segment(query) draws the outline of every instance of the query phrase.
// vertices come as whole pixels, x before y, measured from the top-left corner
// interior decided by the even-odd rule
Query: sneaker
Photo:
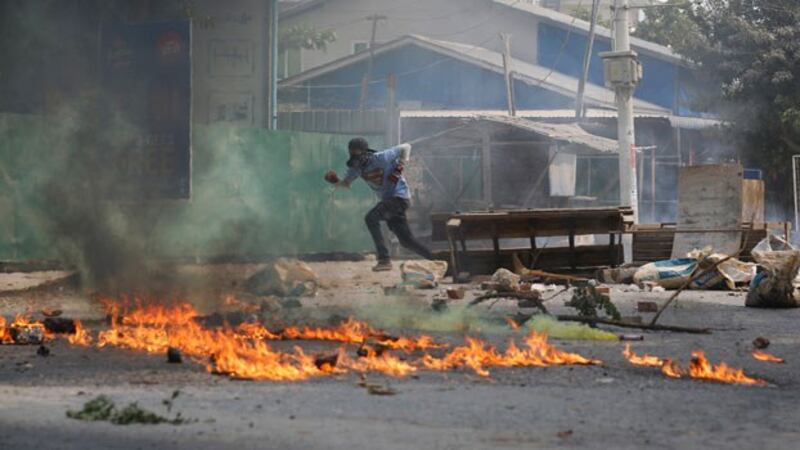
[[[385,271],[390,271],[392,268],[392,264],[390,260],[384,260],[382,261],[378,261],[378,262],[372,269],[372,271],[376,272]]]

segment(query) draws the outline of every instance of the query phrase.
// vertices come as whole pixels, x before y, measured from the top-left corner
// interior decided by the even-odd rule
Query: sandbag
[[[443,278],[448,268],[447,262],[435,260],[412,260],[403,262],[400,267],[401,271],[401,275],[404,283],[414,285],[420,287],[433,287],[437,286],[439,281]]]
[[[666,289],[677,289],[684,285],[692,276],[697,268],[699,262],[694,258],[679,258],[649,263],[644,265],[637,270],[633,278],[635,283],[640,286],[647,282],[653,282]]]
[[[744,306],[753,307],[780,308],[791,308],[800,306],[800,277],[798,273],[800,268],[800,251],[784,240],[776,236],[769,236],[760,242],[751,252],[758,265],[757,273],[750,284]]]

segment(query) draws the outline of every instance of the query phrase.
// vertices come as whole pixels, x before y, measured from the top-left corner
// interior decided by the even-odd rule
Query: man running
[[[325,180],[336,186],[350,187],[353,181],[360,176],[380,198],[379,203],[366,214],[365,221],[375,244],[378,262],[372,271],[389,271],[392,267],[390,256],[381,231],[380,222],[385,221],[390,229],[398,238],[401,245],[427,259],[432,259],[431,251],[417,240],[412,234],[405,214],[410,204],[410,194],[408,184],[402,172],[405,164],[410,158],[411,145],[406,143],[378,152],[369,148],[367,141],[363,138],[354,138],[348,143],[349,159],[347,163],[347,173],[341,181],[335,171],[328,171],[325,175]]]

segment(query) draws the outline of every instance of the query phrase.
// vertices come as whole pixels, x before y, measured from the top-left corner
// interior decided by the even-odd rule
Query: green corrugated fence
[[[331,135],[275,131],[219,125],[209,126],[195,125],[193,137],[192,197],[187,201],[159,201],[135,204],[103,205],[104,210],[115,211],[105,218],[121,239],[131,232],[154,256],[172,258],[212,258],[218,256],[256,258],[270,255],[342,251],[368,251],[372,246],[362,217],[374,202],[374,197],[364,183],[355,183],[352,190],[338,189],[334,197],[321,175],[328,169],[344,170],[347,137]],[[57,259],[63,255],[64,241],[43,225],[50,214],[58,213],[59,206],[44,202],[39,189],[43,182],[70,174],[58,174],[58,167],[48,167],[49,154],[59,143],[51,122],[46,118],[0,114],[0,260]],[[132,222],[149,224],[146,228],[125,225]]]

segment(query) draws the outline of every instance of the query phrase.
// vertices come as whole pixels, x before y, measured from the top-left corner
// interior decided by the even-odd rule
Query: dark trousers
[[[365,221],[374,241],[377,253],[378,260],[382,261],[390,259],[389,251],[385,243],[381,230],[380,222],[385,221],[390,229],[398,238],[401,245],[427,259],[432,259],[431,251],[417,240],[412,234],[407,221],[406,212],[410,204],[408,200],[397,197],[387,200],[383,200],[367,213]]]

